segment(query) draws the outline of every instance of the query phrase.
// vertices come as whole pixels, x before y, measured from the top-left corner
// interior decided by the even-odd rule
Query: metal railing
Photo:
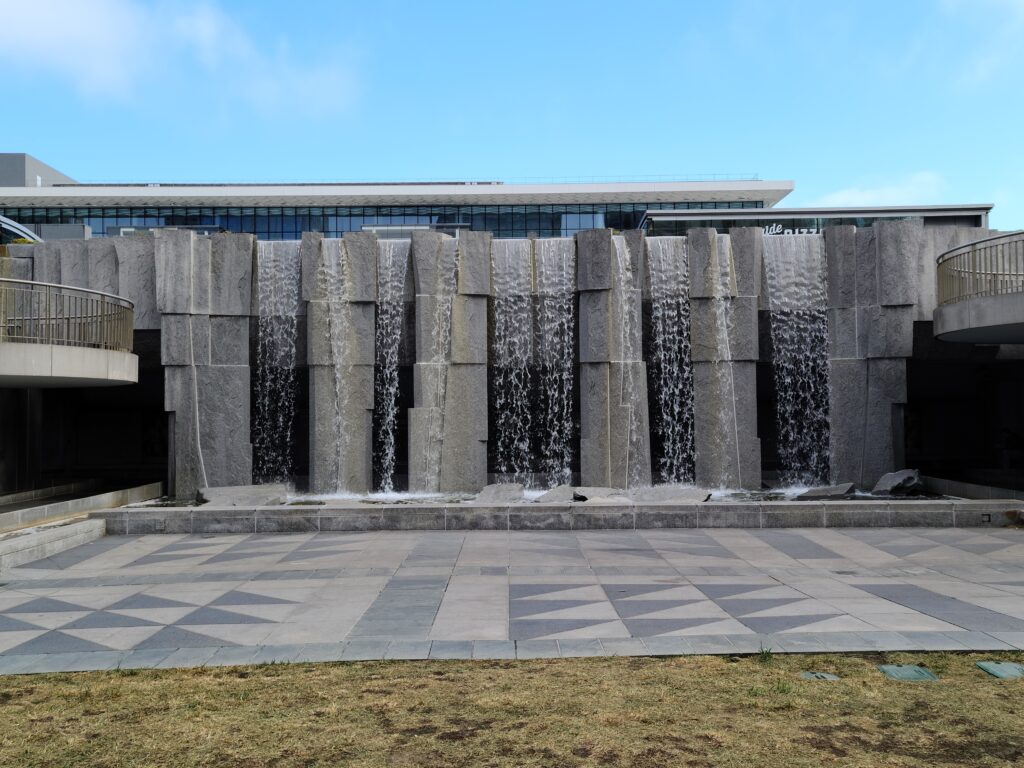
[[[937,277],[938,305],[943,305],[975,297],[1024,292],[1024,230],[986,238],[954,248],[940,255],[937,260]]]
[[[32,343],[87,347],[131,352],[133,337],[133,303],[127,299],[97,291],[56,284],[10,279],[0,279],[0,342]]]

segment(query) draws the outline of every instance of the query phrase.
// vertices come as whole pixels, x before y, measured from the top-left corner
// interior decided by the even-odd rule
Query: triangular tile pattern
[[[46,613],[67,612],[87,610],[92,609],[64,601],[45,597],[41,597],[26,602],[7,609],[2,613],[16,613],[20,614],[35,613]]]
[[[0,615],[0,632],[21,631],[35,630],[40,629],[39,625],[34,624],[9,616]]]
[[[275,623],[267,619],[259,618],[217,608],[203,607],[197,609],[175,622],[175,626],[192,625]]]
[[[195,604],[187,603],[142,593],[138,593],[107,607],[107,610],[135,610],[169,608],[195,608]]]
[[[759,633],[780,632],[817,623],[839,616],[838,612],[831,613],[786,615],[782,610],[786,605],[805,604],[806,596],[783,597],[779,594],[793,591],[777,582],[768,584],[701,584],[697,587],[732,617],[748,628]],[[759,616],[752,615],[770,610],[781,615]]]
[[[297,604],[297,601],[284,599],[275,597],[236,590],[232,590],[217,598],[209,603],[210,606],[241,606],[264,605],[291,604]]]
[[[199,647],[233,646],[237,643],[211,637],[174,626],[170,626],[162,629],[150,637],[135,646],[134,650]]]
[[[150,626],[159,626],[157,623],[133,616],[105,611],[96,611],[66,625],[61,629],[101,629]]]
[[[540,619],[538,620],[515,620],[510,622],[509,639],[514,640],[521,640],[536,639],[606,623],[608,619]]]
[[[100,651],[110,651],[110,647],[87,641],[56,630],[46,633],[6,651],[6,655],[73,653]]]

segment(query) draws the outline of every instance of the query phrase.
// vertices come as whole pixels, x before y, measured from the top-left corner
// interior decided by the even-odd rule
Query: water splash
[[[764,238],[764,258],[776,400],[777,445],[780,467],[780,480],[783,485],[816,484],[827,482],[829,475],[829,391],[827,305],[823,240],[820,235],[778,235]]]
[[[379,241],[378,262],[378,295],[375,338],[376,367],[375,372],[375,476],[379,478],[379,491],[386,493],[393,493],[396,462],[396,437],[398,410],[399,376],[398,372],[399,352],[404,324],[405,291],[410,241],[386,239]]]
[[[574,344],[576,267],[574,241],[570,238],[537,239],[535,246],[538,339],[536,346],[540,385],[540,417],[539,421],[540,469],[549,487],[571,483],[574,437],[576,432],[573,415],[573,393],[575,370],[575,348]]]
[[[492,308],[493,314],[491,359],[496,427],[495,443],[496,467],[502,481],[528,483],[531,466],[531,444],[530,367],[533,349],[532,282],[532,245],[531,240],[494,240],[492,247]]]
[[[735,457],[722,457],[721,466],[722,473],[717,484],[724,489],[733,483],[741,487],[743,483],[739,441],[735,377],[731,341],[733,318],[732,298],[738,294],[730,236],[717,233],[714,241],[713,262],[711,266],[713,279],[711,301],[714,314],[716,355],[713,365],[718,401],[716,430],[722,441],[726,442],[735,453]],[[732,477],[729,472],[729,463],[735,458],[736,477]]]
[[[257,290],[258,302],[255,413],[253,429],[254,478],[259,482],[286,482],[292,477],[292,452],[297,390],[295,378],[297,318],[300,293],[300,272],[299,243],[290,241],[276,242],[257,241]]]
[[[673,237],[647,237],[651,306],[651,358],[649,364],[654,400],[652,429],[659,437],[661,450],[657,463],[658,482],[671,484],[694,482],[694,396],[690,338],[690,283],[688,257],[685,239]]]
[[[332,353],[334,393],[333,404],[333,427],[336,449],[332,464],[333,488],[337,491],[344,490],[343,471],[343,462],[350,449],[351,438],[344,422],[348,393],[345,383],[351,368],[352,352],[351,345],[352,307],[347,297],[347,287],[349,280],[345,242],[341,239],[325,239],[322,246],[327,308],[326,341]]]

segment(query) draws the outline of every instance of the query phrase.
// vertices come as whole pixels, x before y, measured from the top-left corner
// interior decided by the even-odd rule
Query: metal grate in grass
[[[989,661],[977,662],[977,666],[988,674],[1001,679],[1016,679],[1024,677],[1024,665],[1013,662]]]
[[[931,671],[921,666],[912,664],[887,664],[877,666],[888,678],[900,681],[937,681],[939,678]]]
[[[805,680],[830,681],[838,681],[840,678],[832,673],[815,671],[804,671],[800,673],[800,677]]]

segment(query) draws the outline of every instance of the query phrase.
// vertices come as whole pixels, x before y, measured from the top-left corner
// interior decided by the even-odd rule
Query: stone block
[[[317,278],[322,262],[322,248],[324,237],[321,232],[303,232],[299,247],[299,256],[301,264],[301,300],[323,299],[325,295],[324,288]]]
[[[610,358],[610,327],[612,311],[611,306],[611,291],[587,291],[578,294],[579,357],[581,363],[594,363],[607,362]]]
[[[61,284],[61,257],[60,246],[58,242],[44,242],[36,245],[33,252],[34,266],[34,280],[44,282]]]
[[[57,242],[59,252],[61,284],[84,288],[89,288],[89,244],[87,240],[66,240]]]
[[[408,444],[409,486],[412,492],[435,492],[439,491],[441,455],[441,434],[443,419],[443,410],[438,407],[416,407],[408,410],[409,436]]]
[[[211,326],[209,317],[204,315],[164,314],[161,318],[161,363],[166,366],[188,366],[193,365],[204,366],[209,365],[211,360],[210,343]]]
[[[88,266],[88,285],[90,289],[112,294],[119,295],[118,268],[118,260],[115,246],[111,239],[103,238],[85,240],[86,246]]]
[[[155,511],[135,511],[128,513],[125,517],[125,535],[178,534],[190,534],[192,530],[192,512],[188,510],[159,510]],[[110,532],[110,527],[108,521],[108,535],[117,535]]]
[[[885,306],[873,305],[857,308],[858,356],[872,358],[886,358],[911,357],[913,353],[913,324],[914,306]]]
[[[698,523],[698,511],[699,505],[689,505],[678,507],[671,505],[662,505],[654,506],[641,504],[635,507],[635,529],[688,528],[696,528]]]
[[[610,408],[607,434],[610,445],[610,483],[613,487],[626,488],[645,487],[651,484],[650,436],[647,391],[646,365],[642,362],[611,363],[609,370],[609,399],[618,406]]]
[[[581,363],[579,371],[581,440],[580,445],[581,484],[596,486],[611,486],[610,463],[610,447],[607,435],[609,410],[611,405],[610,394],[610,363]]]
[[[487,297],[483,295],[460,295],[453,296],[451,328],[451,362],[455,364],[486,364],[488,360],[488,322]]]
[[[891,516],[892,525],[898,527],[954,527],[954,502],[936,500],[934,501],[889,502],[888,506]]]
[[[383,514],[381,510],[351,511],[337,511],[328,509],[320,511],[319,520],[319,531],[324,532],[361,531],[380,530],[383,526]]]
[[[160,328],[160,312],[157,306],[156,292],[155,241],[151,235],[137,235],[112,239],[117,259],[118,279],[118,294],[134,302],[134,326],[136,330],[151,330]]]
[[[383,509],[381,526],[382,530],[445,530],[445,508],[431,509],[407,509]]]
[[[835,308],[827,310],[827,318],[829,337],[829,359],[861,357],[858,347],[858,327],[857,314],[861,308],[853,307],[846,308]]]
[[[247,316],[253,313],[252,289],[255,246],[255,237],[249,234],[219,233],[211,236],[210,297],[210,314],[226,316]]]
[[[229,510],[210,510],[209,512],[197,511],[192,518],[192,534],[232,534],[255,533],[255,522],[256,518],[254,510],[238,510],[237,512]]]
[[[726,504],[704,503],[698,509],[698,526],[702,528],[717,528],[721,527],[734,528],[761,528],[761,511],[759,506],[748,504]]]
[[[906,402],[906,362],[901,359],[867,360],[867,396],[862,424],[864,432],[864,461],[861,478],[857,482],[859,487],[872,487],[881,476],[896,469],[893,436],[894,419],[898,416],[894,405]]]
[[[319,517],[315,512],[310,514],[286,514],[278,512],[262,511],[257,511],[255,518],[255,530],[256,534],[269,533],[307,533],[319,531]]]
[[[346,282],[348,299],[353,302],[375,302],[377,298],[378,239],[373,232],[346,232],[343,236],[345,258],[347,259]]]
[[[892,514],[884,502],[832,502],[824,509],[825,528],[850,527],[865,528],[870,527],[892,527]]]
[[[193,250],[194,234],[188,230],[163,229],[154,231],[154,255],[155,263],[157,308],[161,313],[188,314],[193,311],[193,279],[194,275],[193,262]]]
[[[209,485],[204,476],[199,445],[199,432],[197,426],[197,408],[195,394],[197,390],[196,368],[189,366],[164,366],[164,410],[173,414],[172,423],[174,454],[171,458],[173,479],[168,494],[176,498],[192,498],[199,488]]]
[[[488,434],[487,389],[487,369],[485,365],[452,365],[448,371],[444,415],[439,490],[444,491],[476,492],[487,483],[487,444]]]
[[[456,507],[446,508],[446,530],[508,530],[508,508],[503,506],[487,507]]]
[[[30,257],[10,255],[3,257],[3,247],[0,247],[0,277],[10,279],[33,281],[33,264],[34,260]],[[8,254],[18,249],[25,253],[32,253],[28,250],[33,246],[17,245],[6,247]]]
[[[580,231],[576,236],[577,268],[577,290],[581,292],[611,290],[613,281],[615,258],[612,232],[609,228]]]
[[[366,365],[336,367],[330,366],[311,366],[309,372],[310,442],[309,446],[310,486],[315,493],[346,491],[354,493],[366,493],[372,490],[372,443],[373,367]]]
[[[572,526],[573,513],[567,508],[562,509],[547,507],[537,509],[527,509],[509,508],[509,530],[571,530]]]
[[[777,506],[771,503],[761,505],[761,523],[763,528],[816,528],[824,526],[824,504],[791,504]]]
[[[741,227],[730,229],[729,233],[736,274],[737,294],[742,297],[756,297],[760,295],[763,269],[764,234],[760,227]]]
[[[244,364],[197,367],[199,395],[199,418],[203,467],[205,471],[205,486],[225,486],[246,485],[252,483],[252,449],[250,441],[250,368]]]
[[[572,530],[634,529],[635,525],[634,514],[630,506],[610,509],[574,509],[572,515]]]
[[[693,228],[687,232],[687,248],[689,263],[690,285],[690,298],[708,298],[716,295],[715,286],[718,280],[717,269],[717,251],[716,242],[717,234],[714,229],[704,228]]]
[[[431,295],[417,294],[415,298],[415,348],[417,362],[433,364],[436,346],[441,344],[441,340],[439,323],[444,324],[445,320],[444,312],[451,312],[454,305],[454,297],[441,298]],[[447,362],[450,358],[450,348],[451,344],[450,335],[447,345],[441,345],[442,359]]]
[[[249,351],[250,321],[248,316],[215,316],[209,318],[210,332],[210,365],[249,365]]]
[[[458,275],[457,290],[460,295],[488,296],[491,291],[491,246],[492,236],[491,232],[471,231],[462,231],[458,240]]]
[[[626,243],[630,258],[629,264],[632,284],[637,290],[641,290],[646,270],[646,259],[647,251],[645,241],[645,234],[643,230],[624,230],[621,234]]]
[[[311,300],[307,305],[307,343],[306,352],[308,365],[335,365],[335,355],[339,356],[338,363],[348,365],[373,365],[375,361],[375,305],[370,303],[353,303],[345,301]]]
[[[760,488],[760,442],[757,437],[756,400],[756,362],[715,363],[698,362],[694,364],[695,438],[695,481],[700,487]]]
[[[691,359],[696,362],[707,362],[727,360],[755,361],[759,360],[758,313],[758,298],[742,296],[724,300],[724,311],[719,299],[690,299],[691,310],[690,317]],[[720,324],[725,321],[726,333],[721,333]]]
[[[828,288],[828,305],[830,309],[844,309],[857,306],[857,250],[856,243],[857,229],[853,224],[825,227],[824,234]]]
[[[440,402],[440,396],[439,391],[440,383],[447,374],[448,364],[415,363],[413,367],[414,403],[420,404],[424,406],[437,406]]]
[[[861,483],[864,452],[864,423],[867,393],[867,361],[863,359],[834,359],[829,362],[830,380],[830,455],[831,483],[836,484],[846,482]]]
[[[520,483],[496,483],[486,485],[477,495],[475,499],[475,503],[487,504],[505,504],[517,502],[522,502],[524,499],[524,486]]]
[[[923,220],[919,219],[879,221],[873,224],[877,234],[878,252],[878,305],[915,305],[918,297],[917,285],[922,243]],[[934,281],[934,270],[928,279]]]
[[[336,490],[337,482],[336,478],[337,442],[335,403],[335,382],[334,371],[332,367],[320,365],[311,365],[308,370],[309,384],[309,479],[310,490],[314,493],[329,493]]]
[[[878,298],[879,266],[876,229],[872,228],[857,228],[854,241],[855,249],[855,270],[856,306],[865,306],[879,303]]]
[[[412,234],[410,252],[416,294],[432,295],[455,292],[456,264],[457,258],[456,241],[450,237],[437,232],[416,230]]]

